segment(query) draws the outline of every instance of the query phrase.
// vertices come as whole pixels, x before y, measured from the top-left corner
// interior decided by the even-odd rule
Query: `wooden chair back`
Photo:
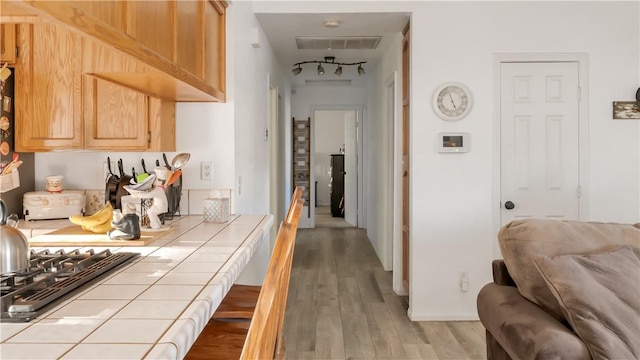
[[[290,276],[298,224],[303,205],[303,201],[299,197],[293,202],[286,220],[280,225],[273,252],[256,306],[242,351],[240,359],[246,360],[250,359],[255,360],[272,359],[276,356],[276,352],[282,339],[281,335],[284,319],[287,300]]]

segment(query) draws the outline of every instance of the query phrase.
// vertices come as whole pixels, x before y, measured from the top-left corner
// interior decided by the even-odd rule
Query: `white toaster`
[[[85,212],[86,196],[84,190],[64,190],[60,192],[50,192],[44,191],[28,192],[23,195],[23,211],[25,216],[25,220],[56,219],[68,218],[73,215],[81,215]]]

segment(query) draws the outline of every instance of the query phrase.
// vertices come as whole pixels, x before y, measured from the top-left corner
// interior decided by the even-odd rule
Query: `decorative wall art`
[[[636,101],[613,101],[613,119],[640,119],[640,108]]]

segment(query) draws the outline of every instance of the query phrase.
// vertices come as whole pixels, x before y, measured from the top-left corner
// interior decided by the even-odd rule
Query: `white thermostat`
[[[467,133],[455,133],[438,133],[438,151],[441,153],[461,153],[468,152],[470,147],[470,135]]]

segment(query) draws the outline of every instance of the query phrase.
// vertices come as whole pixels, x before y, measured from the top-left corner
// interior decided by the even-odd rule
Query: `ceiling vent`
[[[352,81],[350,80],[341,79],[341,80],[336,79],[334,80],[305,80],[305,84],[309,86],[350,86]]]
[[[311,37],[297,36],[296,38],[297,48],[301,50],[369,50],[376,49],[382,37],[380,36],[352,36],[330,37]]]

